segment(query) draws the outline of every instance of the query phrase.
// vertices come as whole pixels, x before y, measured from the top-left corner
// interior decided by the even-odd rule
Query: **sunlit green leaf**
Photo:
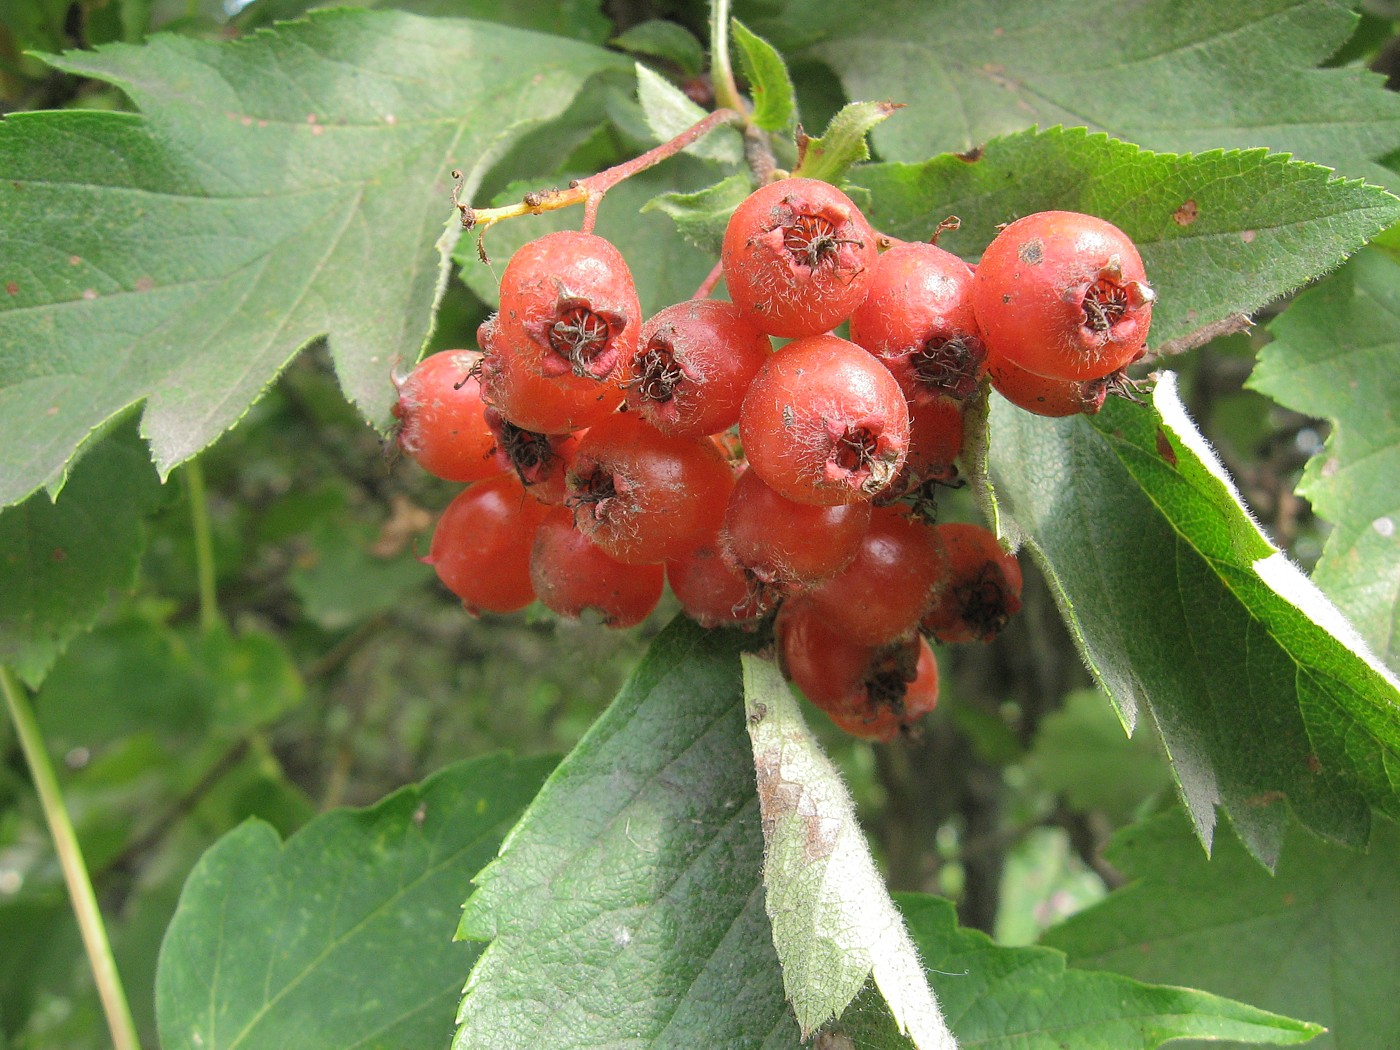
[[[1126,7],[1114,0],[1049,0],[1032,4],[1010,4],[993,0],[890,0],[848,5],[802,0],[787,7],[781,23],[791,41],[836,68],[851,98],[888,98],[908,104],[907,119],[896,118],[876,131],[875,143],[884,157],[912,162],[939,152],[964,151],[1031,125],[1085,126],[1162,151],[1196,152],[1217,148],[1264,147],[1337,168],[1345,175],[1400,182],[1374,161],[1393,151],[1400,132],[1400,98],[1384,90],[1384,79],[1358,67],[1317,69],[1350,36],[1356,17],[1348,5],[1325,0],[1152,0]],[[1028,168],[1023,177],[1033,182],[1039,174]],[[764,24],[755,27],[782,44]]]
[[[588,77],[618,60],[598,48],[484,23],[423,19],[395,12],[337,10],[225,44],[162,34],[143,47],[112,46],[52,60],[67,72],[105,79],[125,89],[142,113],[17,113],[0,123],[0,501],[12,503],[42,484],[56,485],[74,452],[96,426],[143,401],[142,430],[163,473],[192,456],[235,423],[291,358],[312,340],[326,335],[345,391],[368,419],[387,422],[393,387],[386,381],[391,360],[415,360],[431,325],[451,232],[451,169],[464,169],[468,197],[492,161],[529,127],[561,113]]]

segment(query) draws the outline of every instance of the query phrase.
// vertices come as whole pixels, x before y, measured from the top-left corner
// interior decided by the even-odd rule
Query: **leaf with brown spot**
[[[744,690],[765,842],[764,877],[766,903],[787,995],[805,1037],[844,1012],[872,979],[898,1028],[919,1049],[951,1050],[956,1045],[925,978],[918,954],[872,859],[847,789],[804,723],[795,699],[773,660],[743,654]]]

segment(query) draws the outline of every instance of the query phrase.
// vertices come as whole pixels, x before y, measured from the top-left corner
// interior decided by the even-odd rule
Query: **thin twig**
[[[496,208],[475,209],[459,199],[454,190],[454,204],[459,209],[463,229],[483,229],[506,219],[532,214],[536,215],[579,204],[585,205],[584,231],[590,233],[596,221],[597,209],[607,191],[625,179],[644,171],[677,154],[718,127],[743,123],[745,118],[738,110],[721,107],[666,142],[631,159],[573,183],[568,189],[530,192],[518,203]],[[454,178],[461,179],[461,172],[453,171]]]

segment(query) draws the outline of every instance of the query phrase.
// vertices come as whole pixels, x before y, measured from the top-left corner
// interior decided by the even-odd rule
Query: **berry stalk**
[[[453,193],[453,204],[460,211],[462,228],[483,231],[495,223],[524,215],[537,215],[579,204],[585,205],[585,216],[581,231],[591,233],[596,223],[597,209],[606,193],[619,183],[677,154],[718,127],[744,123],[744,115],[733,109],[721,107],[673,138],[629,160],[571,184],[566,190],[530,191],[519,203],[495,208],[475,209],[458,198],[462,173],[454,168],[451,176],[459,182]]]

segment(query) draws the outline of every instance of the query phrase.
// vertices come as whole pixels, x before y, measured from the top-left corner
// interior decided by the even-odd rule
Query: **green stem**
[[[710,24],[711,52],[711,79],[717,108],[733,109],[742,115],[747,111],[737,87],[732,68],[729,43],[730,0],[712,0]]]
[[[182,475],[189,503],[195,551],[201,627],[206,633],[220,625],[220,616],[217,601],[216,572],[211,526],[202,467],[195,459],[185,464]]]
[[[115,1050],[139,1050],[140,1042],[118,972],[86,865],[37,721],[25,690],[7,666],[0,665],[0,683],[51,834],[112,1038]]]

